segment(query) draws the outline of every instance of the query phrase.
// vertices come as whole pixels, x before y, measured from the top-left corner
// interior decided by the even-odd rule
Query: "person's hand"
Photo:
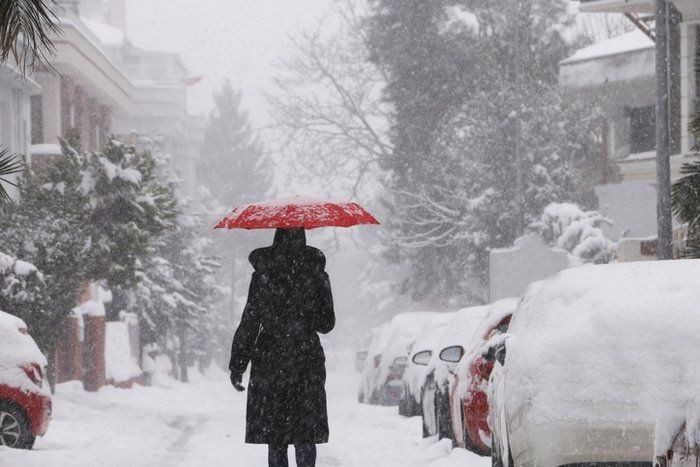
[[[230,375],[230,379],[233,386],[237,391],[241,392],[245,390],[244,386],[241,383],[242,379],[241,376],[235,375],[233,373]]]

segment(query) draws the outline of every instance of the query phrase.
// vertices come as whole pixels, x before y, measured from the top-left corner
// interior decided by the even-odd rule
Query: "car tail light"
[[[32,382],[41,388],[43,381],[43,377],[40,366],[36,364],[27,364],[22,367],[25,373]]]

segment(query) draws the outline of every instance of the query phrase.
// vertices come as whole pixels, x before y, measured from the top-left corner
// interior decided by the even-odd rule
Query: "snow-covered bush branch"
[[[612,225],[612,222],[597,211],[585,211],[575,204],[569,203],[551,203],[545,208],[540,220],[531,224],[528,229],[539,234],[548,246],[555,246],[566,250],[585,262],[598,263],[608,263],[613,260],[616,250],[616,243],[605,237],[601,225]]]

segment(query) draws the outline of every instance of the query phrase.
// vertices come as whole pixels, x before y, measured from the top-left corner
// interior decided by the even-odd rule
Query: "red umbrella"
[[[373,216],[358,204],[353,202],[338,202],[297,196],[288,198],[250,204],[235,208],[218,223],[215,228],[241,229],[290,228],[298,228],[311,229],[319,227],[348,227],[363,224],[380,224]]]

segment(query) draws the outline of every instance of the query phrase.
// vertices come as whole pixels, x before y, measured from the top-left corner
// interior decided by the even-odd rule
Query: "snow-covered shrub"
[[[612,226],[612,222],[597,211],[584,211],[578,205],[570,203],[552,203],[545,207],[540,220],[530,225],[528,229],[539,234],[548,245],[564,249],[583,261],[591,263],[608,263],[613,260],[616,249],[616,243],[605,237],[600,227],[605,224]]]
[[[40,304],[43,299],[44,287],[43,275],[37,269],[34,265],[17,259],[0,251],[0,309],[6,310],[12,314],[17,313],[17,307]]]

